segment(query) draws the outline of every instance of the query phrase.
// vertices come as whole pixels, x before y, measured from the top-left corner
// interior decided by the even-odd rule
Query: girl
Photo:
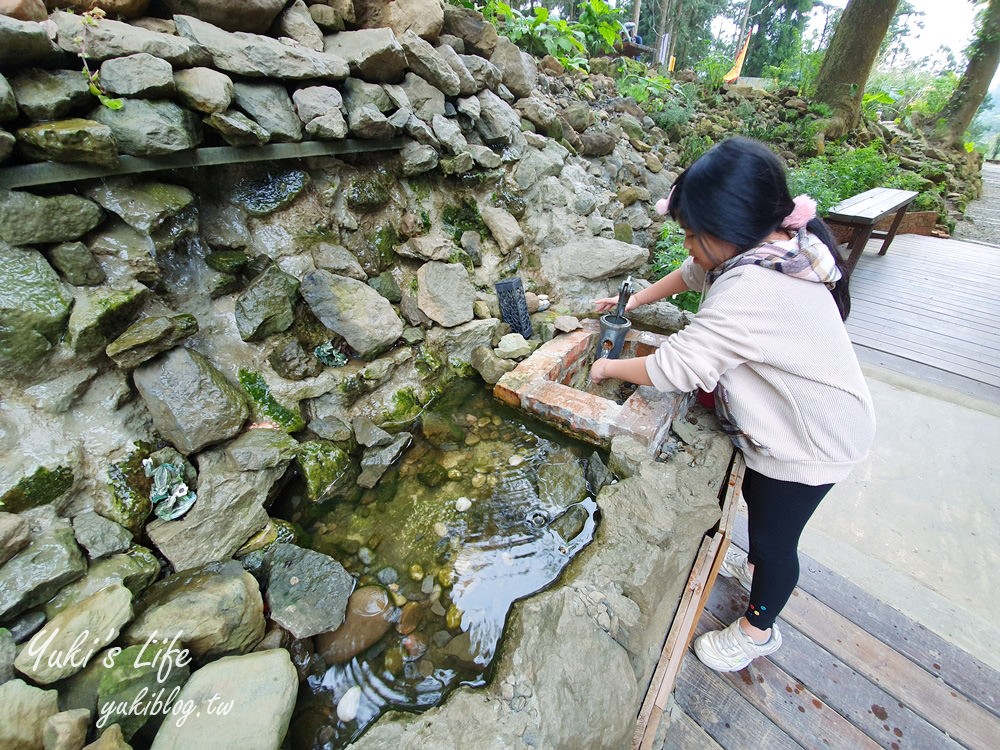
[[[835,242],[807,196],[791,198],[781,162],[765,145],[743,138],[734,138],[716,145],[679,176],[666,199],[657,203],[658,212],[670,215],[685,230],[685,247],[690,255],[680,268],[629,299],[627,310],[691,288],[702,290],[704,300],[689,326],[672,336],[651,356],[594,362],[590,376],[595,383],[610,377],[671,391],[714,390],[716,409],[724,429],[743,453],[747,467],[742,489],[749,515],[749,555],[730,549],[721,567],[723,575],[736,578],[751,591],[747,613],[726,628],[701,635],[693,645],[700,660],[717,671],[735,671],[781,647],[781,635],[774,622],[798,582],[798,540],[807,521],[830,488],[868,455],[875,429],[871,397],[843,323],[850,305],[847,283]],[[617,297],[594,302],[599,312],[615,308]]]

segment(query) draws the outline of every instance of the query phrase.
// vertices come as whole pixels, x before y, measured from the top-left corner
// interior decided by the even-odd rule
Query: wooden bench
[[[852,271],[863,251],[869,239],[873,237],[884,241],[878,255],[885,255],[895,235],[908,206],[918,196],[918,192],[887,188],[874,188],[845,200],[831,208],[825,219],[829,224],[846,226],[852,230],[847,244],[848,256],[846,263],[848,272]],[[874,230],[877,223],[895,212],[895,216],[888,231]]]

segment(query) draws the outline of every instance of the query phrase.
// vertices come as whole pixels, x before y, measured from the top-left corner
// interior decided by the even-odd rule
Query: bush
[[[672,222],[667,222],[664,226],[653,250],[652,269],[652,276],[654,281],[658,280],[678,268],[687,256],[687,251],[683,248],[684,232],[678,225]],[[697,312],[701,301],[701,293],[692,290],[683,292],[673,297],[671,302],[679,308],[692,312]]]

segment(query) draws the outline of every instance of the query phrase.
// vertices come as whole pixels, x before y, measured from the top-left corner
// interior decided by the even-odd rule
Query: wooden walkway
[[[863,361],[879,364],[993,400],[1000,400],[1000,248],[980,243],[911,235],[898,235],[885,256],[876,255],[880,242],[871,240],[851,276],[852,311],[846,327]]]
[[[733,750],[745,748],[851,750],[885,748],[892,750],[994,750],[1000,746],[1000,674],[807,557],[801,556],[800,584],[778,621],[784,646],[770,657],[756,660],[741,672],[725,674],[704,667],[689,648],[674,690],[675,709],[662,750]],[[748,595],[734,579],[718,578],[696,633],[721,627],[744,613]],[[733,542],[745,548],[745,520],[738,528]]]
[[[741,750],[748,747],[775,749],[997,750],[1000,746],[1000,674],[815,561],[801,555],[800,582],[779,621],[785,645],[769,658],[759,659],[738,673],[722,674],[703,666],[689,647],[675,685],[670,723],[666,730],[663,750]],[[1000,402],[1000,247],[972,242],[900,234],[884,257],[876,255],[882,241],[870,241],[851,279],[853,310],[846,326],[861,360]],[[736,581],[720,577],[714,585],[696,634],[727,625],[744,612],[748,595]],[[746,550],[745,517],[735,527],[734,544]]]

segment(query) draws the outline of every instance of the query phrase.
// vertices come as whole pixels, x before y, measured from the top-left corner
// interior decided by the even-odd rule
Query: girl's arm
[[[593,363],[590,373],[591,382],[599,383],[606,378],[613,378],[641,385],[653,385],[646,369],[646,356],[634,358],[616,359],[599,358]]]
[[[651,285],[633,294],[626,305],[627,312],[641,305],[648,304],[689,289],[681,274],[681,270],[678,268]],[[615,296],[595,300],[595,307],[598,312],[605,312],[615,309],[619,297]]]

